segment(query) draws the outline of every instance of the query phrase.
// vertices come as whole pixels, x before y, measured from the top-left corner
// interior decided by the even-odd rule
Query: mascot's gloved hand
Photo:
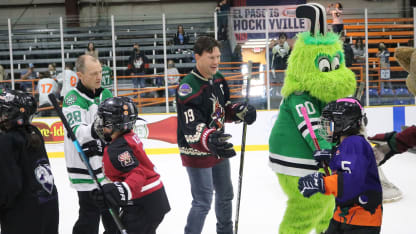
[[[317,162],[317,166],[320,168],[323,168],[325,163],[327,166],[332,156],[332,150],[325,149],[323,150],[315,150],[313,154],[313,156],[316,162]]]
[[[211,131],[207,137],[204,139],[206,139],[206,143],[205,143],[207,147],[211,153],[218,156],[222,158],[229,158],[235,156],[236,154],[232,143],[227,142],[227,140],[231,138],[231,134],[225,134],[219,131],[214,130],[216,131]]]
[[[311,174],[300,178],[298,184],[298,188],[299,190],[303,196],[308,198],[314,194],[318,192],[323,193],[325,193],[325,185],[324,183],[323,174],[318,172],[313,173],[315,174]]]
[[[96,189],[92,190],[90,194],[91,198],[94,200],[98,207],[102,210],[104,210],[108,208],[108,206],[113,207],[118,207],[122,206],[127,205],[128,197],[128,191],[126,187],[120,182],[113,182],[115,183],[110,183],[102,185],[102,190]]]
[[[376,144],[376,145],[373,149],[378,165],[382,165],[383,164],[394,155],[399,153],[395,151],[393,147],[396,143],[396,133],[394,130],[393,132],[389,132],[385,133],[377,134],[375,136],[369,137],[367,138],[372,142]]]
[[[231,110],[234,113],[236,122],[237,121],[244,121],[249,125],[250,125],[255,122],[256,118],[256,108],[253,106],[246,103],[236,103],[232,105]]]
[[[88,158],[96,155],[101,156],[103,155],[105,145],[100,139],[96,139],[85,143],[82,145],[82,149],[85,154]]]

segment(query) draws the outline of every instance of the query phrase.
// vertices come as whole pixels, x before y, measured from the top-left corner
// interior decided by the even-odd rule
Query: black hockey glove
[[[209,134],[209,135],[207,139],[207,144],[208,148],[212,154],[216,155],[222,158],[229,158],[235,156],[236,154],[232,143],[227,142],[227,140],[231,138],[231,135],[222,133],[223,132],[218,131],[214,131]]]
[[[235,121],[244,121],[249,125],[250,125],[255,122],[256,118],[256,108],[253,106],[246,103],[236,103],[232,105],[231,109],[235,116]]]
[[[393,145],[396,145],[396,133],[394,130],[393,132],[389,132],[385,133],[377,134],[375,136],[369,137],[368,138],[371,142],[377,144],[373,148],[374,153],[376,158],[376,162],[377,162],[379,166],[383,164],[394,155],[398,153],[393,149]]]
[[[82,149],[86,156],[89,157],[95,156],[97,155],[102,156],[104,151],[105,144],[99,139],[97,139],[85,143],[82,145]]]
[[[318,192],[325,193],[325,186],[323,176],[323,174],[318,172],[313,173],[315,174],[311,174],[300,178],[298,182],[298,188],[300,192],[303,196],[308,198],[314,194]]]
[[[313,154],[313,156],[316,162],[317,162],[317,165],[319,168],[323,168],[325,163],[327,165],[328,165],[330,160],[332,156],[332,150],[329,150],[326,149],[322,150],[315,150]]]
[[[95,202],[100,209],[104,210],[110,207],[107,206],[116,207],[118,207],[127,205],[128,199],[128,191],[125,187],[121,182],[116,182],[112,183],[104,184],[102,187],[103,190],[95,189],[91,191],[91,197]]]

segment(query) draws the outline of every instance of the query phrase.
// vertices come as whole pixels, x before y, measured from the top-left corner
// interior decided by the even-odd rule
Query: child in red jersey
[[[137,116],[138,112],[136,107],[132,100],[126,97],[115,97],[105,100],[99,107],[97,113],[98,117],[94,125],[96,131],[102,140],[110,143],[105,147],[103,157],[103,167],[106,177],[114,183],[103,184],[103,191],[95,190],[91,193],[93,197],[99,204],[104,205],[103,192],[109,205],[122,208],[121,220],[129,234],[154,234],[156,229],[163,219],[165,214],[171,209],[159,174],[155,171],[155,167],[146,154],[143,148],[143,144],[138,137],[132,130],[138,117]]]

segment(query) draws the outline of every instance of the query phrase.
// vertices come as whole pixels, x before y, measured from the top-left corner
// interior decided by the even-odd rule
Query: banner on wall
[[[34,121],[33,120],[32,124],[37,127],[40,131],[42,135],[44,140],[46,144],[53,143],[62,143],[64,140],[64,128],[62,123],[60,120],[48,121],[46,118],[44,122],[43,120],[39,119],[40,120]]]
[[[303,18],[296,18],[295,13],[297,5],[282,5],[278,6],[256,6],[234,7],[231,8],[230,20],[231,24],[231,29],[238,43],[242,43],[250,39],[265,39],[266,28],[269,33],[269,38],[277,38],[279,34],[286,33],[287,37],[289,38],[293,37],[296,33],[305,31],[309,28],[310,20]],[[266,12],[268,15],[268,19],[266,22]]]

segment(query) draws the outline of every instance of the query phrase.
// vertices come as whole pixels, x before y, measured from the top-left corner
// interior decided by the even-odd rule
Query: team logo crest
[[[185,83],[181,85],[178,90],[178,94],[181,96],[186,96],[192,93],[192,88],[189,84]]]
[[[70,95],[65,98],[65,104],[68,106],[72,105],[76,102],[77,98],[77,96],[73,94]]]
[[[133,158],[132,158],[131,154],[127,151],[124,152],[118,155],[118,159],[122,166],[125,167],[129,166],[133,164],[134,164]]]
[[[225,111],[218,99],[218,98],[213,95],[212,96],[210,99],[212,101],[213,105],[213,111],[211,115],[211,119],[212,119],[211,123],[209,125],[210,128],[214,127],[217,129],[222,129],[225,117]]]
[[[34,172],[37,180],[44,190],[48,192],[50,194],[52,194],[53,190],[54,183],[54,179],[50,168],[50,165],[46,164],[41,164],[36,167],[34,171]]]

